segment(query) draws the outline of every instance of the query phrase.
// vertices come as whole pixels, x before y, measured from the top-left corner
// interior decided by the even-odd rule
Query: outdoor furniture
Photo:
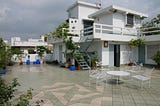
[[[119,81],[120,77],[129,76],[131,74],[129,72],[123,71],[107,71],[107,74],[110,75],[117,77],[117,80],[116,81],[118,85],[119,83],[120,79]]]
[[[144,73],[132,76],[132,78],[136,79],[136,80],[140,81],[140,86],[142,90],[144,84],[147,83],[148,83],[150,89],[150,85],[151,75],[152,73],[155,68],[150,69],[152,70],[145,70],[145,72]]]
[[[132,65],[132,70],[142,70],[143,66],[143,63],[139,63],[139,64],[136,62],[135,61],[133,67]]]
[[[106,72],[106,71],[93,70],[89,70],[89,85],[91,80],[95,80],[96,81],[96,85],[97,87],[98,83],[102,82],[107,79]]]

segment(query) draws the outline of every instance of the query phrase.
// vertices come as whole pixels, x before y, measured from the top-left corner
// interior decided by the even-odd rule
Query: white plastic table
[[[129,72],[123,71],[107,71],[108,76],[109,75],[116,76],[117,78],[117,85],[119,83],[119,79],[120,77],[129,76],[131,74]]]

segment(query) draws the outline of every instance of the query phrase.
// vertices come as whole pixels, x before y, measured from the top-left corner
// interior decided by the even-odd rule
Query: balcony
[[[151,42],[157,42],[155,41],[159,42],[160,40],[160,28],[158,27],[148,27],[146,28],[141,28],[140,30],[142,37],[146,40],[144,41]]]
[[[93,26],[86,28],[83,30],[82,29],[81,36],[82,34],[84,38],[93,38],[102,40],[115,41],[130,41],[132,39],[137,38],[137,35],[139,35],[139,30],[135,28],[125,28],[113,26],[112,25],[100,24],[94,23]]]

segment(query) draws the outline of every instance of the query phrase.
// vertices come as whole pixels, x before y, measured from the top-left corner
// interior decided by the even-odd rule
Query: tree
[[[37,51],[39,56],[42,58],[42,56],[46,50],[47,49],[43,46],[37,46]]]
[[[140,47],[144,45],[144,40],[139,38],[140,39],[134,39],[130,40],[129,44],[131,48],[138,47]]]
[[[14,54],[18,54],[16,55],[22,54],[22,50],[21,52],[20,49],[14,49],[9,46],[6,44],[5,45],[5,41],[4,43],[1,37],[0,40],[0,67],[6,67],[7,65],[11,65],[12,63],[11,59]]]
[[[68,23],[62,23],[62,24],[58,26],[54,32],[51,32],[51,35],[55,37],[61,38],[65,38],[63,39],[67,38],[68,34],[69,31],[67,30],[69,27]]]

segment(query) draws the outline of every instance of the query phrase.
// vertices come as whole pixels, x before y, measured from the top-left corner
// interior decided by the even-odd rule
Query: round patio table
[[[120,80],[119,79],[120,77],[129,76],[131,74],[129,72],[123,71],[107,71],[108,76],[109,75],[116,76],[117,78],[117,83],[118,85]]]

